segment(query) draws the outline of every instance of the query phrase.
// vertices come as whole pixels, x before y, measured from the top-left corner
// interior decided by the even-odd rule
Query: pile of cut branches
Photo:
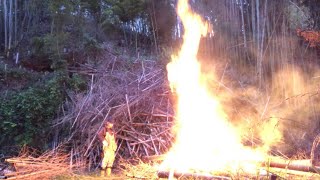
[[[56,134],[56,139],[54,144],[64,144],[69,146],[74,158],[87,164],[90,169],[98,166],[101,160],[101,144],[98,140],[97,135],[107,121],[112,119],[117,140],[118,148],[116,153],[118,157],[126,158],[159,155],[168,150],[170,146],[172,138],[170,131],[172,124],[173,115],[172,104],[169,96],[170,92],[166,78],[165,69],[165,64],[159,61],[152,60],[140,59],[133,61],[114,55],[111,50],[106,48],[99,64],[95,69],[89,72],[96,72],[87,74],[90,78],[89,89],[85,94],[69,94],[69,100],[64,107],[63,112],[65,112],[63,116],[57,120],[54,126]],[[85,72],[82,68],[81,72]]]
[[[73,173],[73,171],[81,169],[84,166],[80,164],[74,164],[72,163],[70,155],[61,151],[57,149],[48,151],[40,155],[34,151],[28,149],[24,149],[20,155],[16,157],[12,158],[6,159],[6,161],[14,166],[15,171],[10,172],[5,174],[6,179],[46,179],[58,176],[63,174],[71,176]]]

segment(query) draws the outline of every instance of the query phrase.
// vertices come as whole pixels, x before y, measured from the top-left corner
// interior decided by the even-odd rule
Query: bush
[[[55,117],[59,108],[64,101],[65,97],[65,89],[79,90],[83,90],[85,86],[84,81],[78,76],[74,76],[74,78],[70,78],[62,74],[55,74],[50,79],[43,83],[19,92],[12,92],[5,97],[0,97],[0,131],[2,132],[2,136],[0,136],[0,146],[2,147],[15,145],[20,146],[27,145],[42,150],[46,149],[48,142],[50,139],[50,126],[52,121]]]

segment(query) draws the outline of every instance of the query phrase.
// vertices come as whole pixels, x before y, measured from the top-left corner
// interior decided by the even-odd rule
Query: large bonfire
[[[175,142],[173,146],[166,156],[166,158],[162,164],[160,169],[183,172],[197,171],[216,172],[228,172],[234,173],[239,171],[254,172],[258,169],[260,163],[266,161],[270,143],[281,138],[279,131],[274,129],[274,126],[267,125],[260,135],[262,140],[265,140],[260,147],[247,147],[243,145],[243,130],[239,127],[235,127],[229,122],[217,95],[211,93],[208,87],[207,79],[205,74],[201,72],[201,64],[197,57],[198,50],[201,37],[206,35],[208,31],[208,25],[202,20],[200,16],[192,12],[191,8],[187,0],[179,0],[177,10],[184,27],[183,45],[177,55],[172,55],[172,60],[167,66],[168,74],[171,90],[178,95],[176,114],[176,121],[173,131],[176,136]],[[277,133],[269,134],[273,131]],[[272,136],[268,138],[268,134]],[[271,132],[268,128],[272,129]]]

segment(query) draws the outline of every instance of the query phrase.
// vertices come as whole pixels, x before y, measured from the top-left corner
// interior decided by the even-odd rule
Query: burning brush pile
[[[310,160],[305,164],[301,162],[287,162],[283,159],[278,157],[274,157],[270,155],[271,146],[280,142],[282,138],[281,130],[277,125],[278,120],[273,118],[261,126],[261,131],[256,134],[260,139],[260,143],[253,146],[246,146],[242,143],[245,142],[246,131],[241,124],[237,126],[231,123],[223,109],[219,95],[213,93],[208,86],[208,78],[206,74],[202,72],[202,65],[198,59],[197,55],[201,37],[207,35],[209,27],[197,14],[193,13],[187,0],[179,0],[177,11],[184,27],[184,42],[178,55],[172,57],[172,61],[167,66],[168,74],[171,90],[178,95],[177,105],[176,120],[174,130],[176,137],[174,143],[160,167],[159,177],[179,177],[188,174],[193,177],[207,178],[211,179],[218,178],[224,178],[211,175],[241,175],[245,176],[265,174],[268,175],[267,168],[281,168],[295,170],[314,172],[319,172],[319,168],[315,167]]]
[[[259,129],[249,143],[248,133],[251,129],[240,123],[232,123],[229,118],[234,117],[223,109],[223,97],[211,91],[209,80],[212,80],[212,71],[209,77],[204,71],[197,55],[201,37],[207,35],[208,31],[212,31],[199,15],[192,12],[187,0],[179,0],[177,11],[184,27],[184,41],[179,52],[172,56],[171,62],[167,66],[167,73],[165,73],[165,65],[151,60],[136,60],[128,63],[127,59],[114,54],[112,48],[106,44],[99,69],[84,65],[82,71],[76,70],[91,77],[89,92],[85,94],[69,94],[70,101],[66,103],[63,116],[55,122],[54,127],[56,134],[54,145],[62,144],[70,153],[70,163],[75,164],[83,164],[91,170],[97,168],[101,162],[102,146],[98,139],[99,131],[103,129],[107,122],[112,122],[117,142],[116,159],[115,166],[126,172],[129,168],[125,166],[130,163],[126,159],[138,158],[150,160],[155,163],[155,157],[161,157],[161,163],[156,165],[146,164],[139,160],[132,170],[146,173],[150,167],[150,172],[158,172],[158,176],[162,178],[169,178],[185,176],[206,179],[230,179],[228,178],[271,176],[270,172],[287,173],[291,171],[311,172],[310,178],[314,178],[316,173],[320,171],[314,154],[319,142],[314,143],[311,160],[287,160],[271,153],[272,146],[280,142],[283,137],[282,130],[278,125],[279,119],[272,118],[260,124]],[[152,178],[141,175],[138,177],[129,171],[130,177],[143,178]],[[254,142],[254,138],[259,139],[258,143]],[[24,159],[17,160],[13,159],[11,161],[19,161]],[[266,111],[264,107],[262,114]]]

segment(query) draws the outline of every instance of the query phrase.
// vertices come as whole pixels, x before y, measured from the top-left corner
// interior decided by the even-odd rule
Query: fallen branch
[[[190,178],[206,180],[231,180],[231,178],[222,176],[216,176],[207,174],[193,173],[189,173],[173,172],[173,177],[178,178],[178,179],[182,177],[186,178]],[[169,171],[158,171],[158,177],[161,178],[167,178],[171,177],[171,175]]]
[[[17,157],[6,159],[5,161],[13,165],[16,171],[14,172],[5,173],[4,176],[8,179],[47,179],[63,174],[72,174],[74,169],[81,169],[81,164],[76,162],[70,163],[70,155],[62,152],[58,149],[51,150],[44,153],[40,155],[34,154],[36,153],[27,149]]]
[[[311,164],[311,160],[274,160],[272,161],[263,163],[263,166],[267,167],[276,168],[286,169],[290,170],[299,171],[305,172],[318,173],[320,172],[320,167],[314,166]]]
[[[154,155],[150,156],[143,156],[142,159],[144,162],[160,162],[164,160],[165,159],[165,155]]]
[[[24,179],[29,177],[30,179],[30,177],[35,178],[35,176],[37,176],[41,174],[49,173],[51,171],[49,170],[44,170],[42,171],[38,171],[26,174],[21,175],[19,174],[15,176],[10,177],[6,178],[9,180],[14,179]]]
[[[275,159],[268,162],[263,162],[261,163],[262,167],[285,169],[295,171],[305,172],[314,173],[319,173],[320,171],[320,167],[313,166],[311,163],[311,160],[291,160]],[[182,178],[180,177],[190,178],[210,180],[221,180],[230,179],[232,178],[221,176],[216,176],[206,173],[208,174],[198,173],[188,173],[164,171],[158,171],[158,177],[161,178],[170,178],[168,177]],[[146,157],[144,158],[148,160],[161,159],[164,157],[160,156],[149,156],[151,157]]]

